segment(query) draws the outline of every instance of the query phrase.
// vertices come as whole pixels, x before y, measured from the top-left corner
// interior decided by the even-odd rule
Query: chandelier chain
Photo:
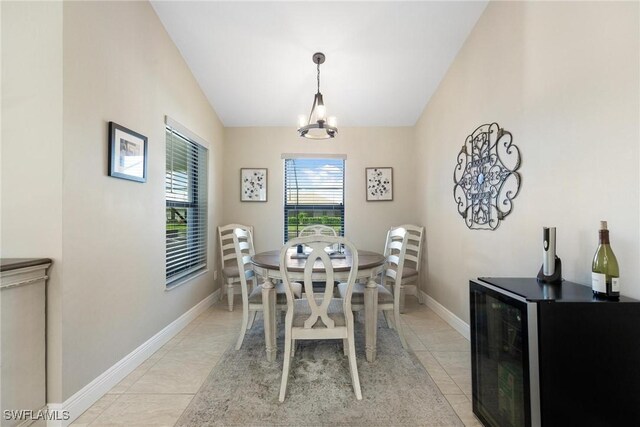
[[[317,92],[320,93],[320,65],[318,62],[317,67]]]

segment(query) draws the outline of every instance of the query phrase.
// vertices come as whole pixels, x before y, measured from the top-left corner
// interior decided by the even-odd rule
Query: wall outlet
[[[217,270],[214,270],[214,280],[217,280],[218,276],[218,274]]]

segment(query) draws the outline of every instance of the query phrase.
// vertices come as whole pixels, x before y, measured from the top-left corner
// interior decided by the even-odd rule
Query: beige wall
[[[164,115],[169,115],[210,143],[209,215],[210,227],[209,265],[215,258],[215,226],[221,219],[222,126],[151,6],[145,2],[69,2],[64,5],[64,148],[63,241],[64,265],[63,398],[68,397],[211,293],[214,289],[213,270],[169,292],[165,291],[165,189],[165,152]],[[149,137],[148,181],[143,184],[107,177],[107,123],[111,120]]]
[[[427,227],[428,279],[424,285],[428,294],[464,320],[468,320],[468,279],[480,276],[534,276],[541,265],[541,227],[557,226],[558,254],[562,258],[564,278],[590,285],[591,261],[597,245],[597,230],[601,219],[609,221],[612,244],[621,268],[622,294],[640,298],[639,231],[639,87],[639,3],[545,2],[492,2],[488,6],[416,125],[417,160],[417,181],[426,183],[426,190],[418,193],[420,217]],[[496,121],[511,133],[522,154],[522,185],[511,215],[493,232],[468,230],[457,212],[452,194],[455,159],[467,135],[479,125]]]
[[[311,141],[298,137],[294,127],[285,128],[225,128],[224,197],[223,223],[235,222],[254,225],[256,251],[279,249],[283,242],[283,162],[281,154],[289,153],[337,154],[347,155],[345,166],[345,234],[361,249],[382,251],[387,231],[390,226],[406,222],[415,222],[417,218],[414,207],[415,188],[413,154],[413,129],[408,127],[390,128],[339,128],[339,136],[329,141]],[[390,202],[367,202],[365,195],[365,167],[393,167],[394,179],[394,200]],[[242,167],[268,168],[268,203],[240,202],[240,171]]]
[[[2,2],[2,257],[38,256],[54,258],[48,298],[48,403],[61,403],[215,290],[212,271],[170,291],[165,291],[164,183],[165,161],[164,119],[167,114],[210,143],[209,181],[210,265],[216,259],[215,228],[221,217],[223,127],[149,3],[145,2]],[[110,120],[148,136],[149,156],[148,179],[144,184],[107,177],[107,127]]]
[[[62,78],[63,67],[62,60],[63,42],[62,38],[63,8],[61,2],[1,2],[2,67],[1,180],[0,198],[2,202],[0,214],[0,257],[48,257],[54,261],[48,273],[48,357],[50,361],[47,372],[50,392],[60,396],[61,372],[61,299],[62,253],[62,161],[63,143]]]

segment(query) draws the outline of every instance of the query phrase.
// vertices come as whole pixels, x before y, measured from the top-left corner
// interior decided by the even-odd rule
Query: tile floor
[[[241,310],[228,312],[225,301],[211,307],[112,389],[79,417],[71,426],[173,426],[209,374],[214,369],[223,369],[217,363],[224,352],[235,343],[241,319]],[[409,345],[466,426],[482,426],[471,411],[471,380],[469,342],[425,305],[419,305],[414,297],[407,297],[407,313],[402,315],[407,340]]]

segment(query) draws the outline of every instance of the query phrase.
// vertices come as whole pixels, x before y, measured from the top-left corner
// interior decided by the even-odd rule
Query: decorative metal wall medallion
[[[453,194],[458,207],[458,212],[464,219],[469,229],[495,230],[506,216],[510,214],[513,208],[513,200],[519,192],[521,177],[517,170],[520,166],[521,161],[519,149],[512,142],[512,135],[503,129],[496,123],[481,125],[470,135],[466,139],[457,157],[457,163],[454,169],[454,184]]]

